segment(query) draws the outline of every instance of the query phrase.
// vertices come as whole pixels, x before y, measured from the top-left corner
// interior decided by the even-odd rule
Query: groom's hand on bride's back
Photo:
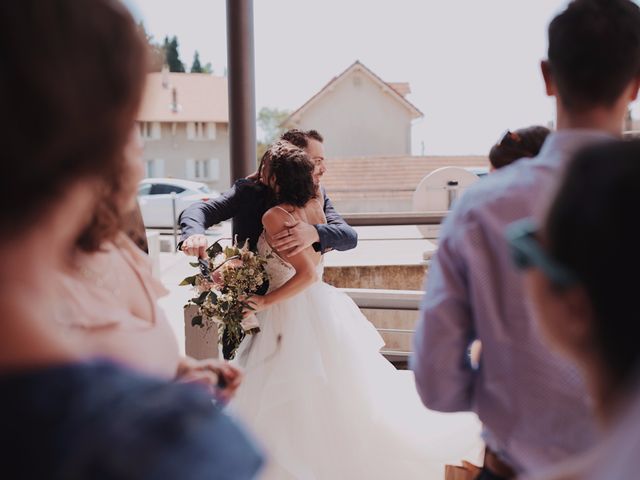
[[[284,224],[285,229],[280,232],[273,237],[273,247],[279,252],[288,257],[294,256],[298,254],[315,243],[319,241],[319,235],[317,229],[313,225],[300,221],[289,221]]]
[[[206,257],[206,250],[208,246],[207,240],[205,235],[200,234],[197,234],[190,236],[182,242],[181,250],[187,255],[202,258]]]

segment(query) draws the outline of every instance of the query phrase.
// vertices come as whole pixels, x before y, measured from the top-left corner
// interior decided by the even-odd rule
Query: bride
[[[480,445],[478,420],[467,414],[446,415],[428,411],[421,405],[408,372],[399,372],[379,353],[384,341],[350,298],[322,281],[323,267],[320,254],[309,248],[293,257],[283,258],[270,245],[273,236],[284,229],[285,222],[296,220],[317,224],[325,222],[322,205],[318,201],[312,175],[313,165],[305,153],[287,142],[279,142],[272,146],[271,163],[265,171],[265,182],[274,190],[278,204],[263,215],[264,230],[257,244],[258,251],[268,257],[269,290],[265,295],[252,297],[261,330],[259,334],[245,337],[235,358],[245,369],[245,377],[230,407],[252,428],[271,458],[263,478],[282,480],[399,479],[443,479],[444,463],[479,454]]]

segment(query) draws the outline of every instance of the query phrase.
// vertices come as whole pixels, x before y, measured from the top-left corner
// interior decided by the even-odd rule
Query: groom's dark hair
[[[278,203],[285,203],[300,207],[304,206],[307,202],[316,196],[316,188],[313,179],[314,164],[302,149],[286,141],[279,140],[269,148],[270,172],[276,182],[276,199]]]
[[[294,145],[299,148],[304,149],[308,147],[309,139],[315,140],[321,143],[323,143],[324,140],[322,136],[318,131],[314,130],[303,131],[298,129],[290,129],[281,135],[280,139],[288,142]]]

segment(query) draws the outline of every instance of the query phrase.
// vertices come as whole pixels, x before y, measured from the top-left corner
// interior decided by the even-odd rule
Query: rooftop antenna
[[[169,75],[169,68],[167,64],[163,64],[161,72],[162,78],[162,87],[165,89],[169,88],[170,84]]]
[[[173,86],[172,91],[172,101],[170,105],[170,108],[173,113],[178,113],[181,109],[181,107],[178,102],[177,88]]]

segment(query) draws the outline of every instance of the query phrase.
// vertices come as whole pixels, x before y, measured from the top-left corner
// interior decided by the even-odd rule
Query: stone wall
[[[426,269],[425,265],[389,265],[387,266],[357,266],[325,267],[324,274],[324,281],[338,288],[357,288],[380,289],[407,290],[422,290]]]

